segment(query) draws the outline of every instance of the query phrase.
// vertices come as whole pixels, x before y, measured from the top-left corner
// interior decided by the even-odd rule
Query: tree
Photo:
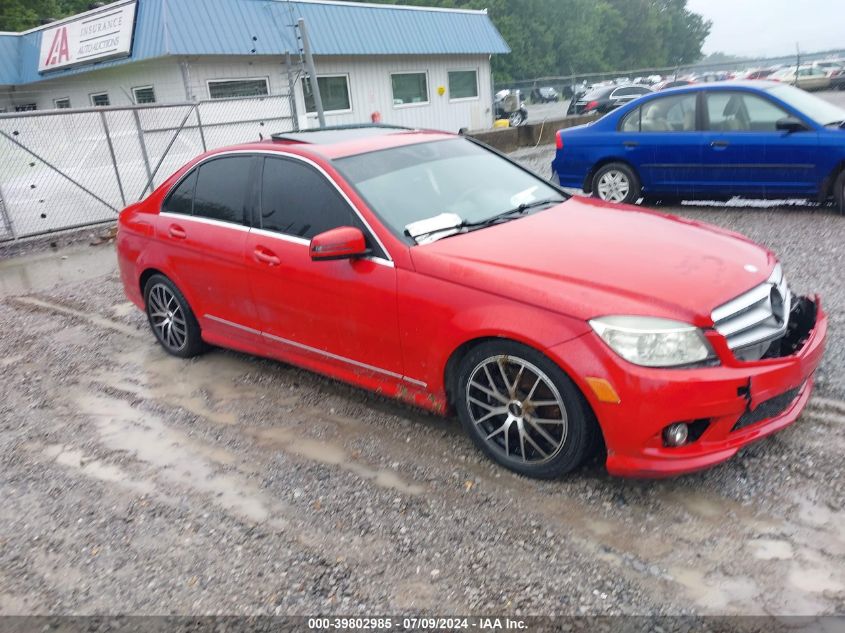
[[[512,49],[512,54],[495,56],[493,62],[494,74],[498,81],[605,71],[619,69],[673,66],[695,62],[701,57],[701,48],[710,30],[711,23],[687,9],[686,0],[344,0],[349,2],[370,1],[391,4],[408,4],[455,8],[488,9],[490,17]]]
[[[0,31],[20,32],[40,25],[42,20],[57,19],[85,11],[90,6],[90,0],[0,0]]]

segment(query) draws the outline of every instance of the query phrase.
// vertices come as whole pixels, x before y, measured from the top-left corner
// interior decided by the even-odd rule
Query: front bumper
[[[720,366],[685,369],[655,369],[636,366],[618,357],[595,335],[591,333],[548,350],[551,357],[561,365],[579,386],[596,413],[607,447],[607,469],[611,474],[630,477],[669,477],[705,469],[729,459],[741,448],[780,430],[796,420],[809,399],[812,389],[812,377],[822,358],[827,333],[828,321],[817,296],[814,300],[816,309],[815,322],[801,348],[790,356],[750,362],[737,361],[724,339],[714,331],[705,333],[721,360]],[[673,422],[696,422],[706,427],[698,438],[682,447],[672,448],[663,445],[662,430]],[[585,382],[586,377],[602,378],[610,383],[619,395],[619,404],[601,402]]]

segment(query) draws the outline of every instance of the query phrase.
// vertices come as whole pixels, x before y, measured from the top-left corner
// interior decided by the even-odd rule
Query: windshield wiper
[[[566,200],[554,198],[556,199],[544,199],[522,204],[511,209],[502,212],[484,220],[470,223],[466,222],[462,223],[461,228],[469,229],[484,228],[522,215],[529,210],[541,206],[561,203]]]
[[[515,218],[536,207],[564,202],[566,199],[551,198],[523,204],[480,221],[470,222],[464,221],[457,214],[447,213],[410,224],[405,228],[405,233],[411,237],[419,244],[424,244],[455,235],[468,230],[475,230],[486,227]]]

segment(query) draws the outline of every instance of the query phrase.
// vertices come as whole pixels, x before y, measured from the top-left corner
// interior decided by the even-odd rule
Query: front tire
[[[598,429],[588,405],[574,384],[558,366],[537,351],[515,342],[502,340],[484,343],[471,350],[462,360],[458,368],[455,403],[462,425],[478,448],[494,461],[508,469],[526,476],[544,479],[557,478],[577,468],[594,452],[598,442]]]
[[[836,179],[834,186],[834,195],[837,210],[840,215],[845,215],[845,170],[843,170]]]
[[[159,343],[169,354],[182,358],[190,358],[201,354],[205,349],[199,325],[185,297],[170,279],[160,274],[155,274],[147,282],[144,289],[145,309],[151,329]]]
[[[633,204],[639,199],[641,190],[639,179],[632,169],[624,163],[610,163],[601,167],[596,173],[592,182],[592,195],[602,200],[613,203],[622,203]]]

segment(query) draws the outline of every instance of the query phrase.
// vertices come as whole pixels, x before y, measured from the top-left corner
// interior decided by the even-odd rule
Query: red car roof
[[[277,135],[273,139],[252,143],[221,148],[211,153],[254,149],[275,150],[306,155],[316,155],[328,160],[413,144],[456,138],[456,135],[442,131],[362,126],[358,128],[353,127],[285,133]],[[355,131],[359,133],[349,133]]]

